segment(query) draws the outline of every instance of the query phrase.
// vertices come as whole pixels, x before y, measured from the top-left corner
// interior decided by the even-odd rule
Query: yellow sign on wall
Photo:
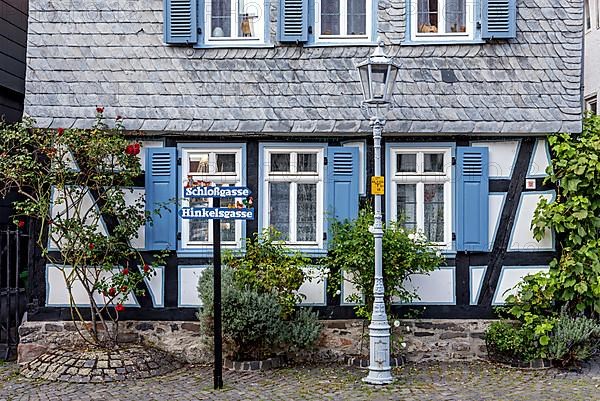
[[[371,179],[371,191],[372,195],[384,195],[384,187],[385,189],[384,181],[384,177],[382,176],[372,176]]]

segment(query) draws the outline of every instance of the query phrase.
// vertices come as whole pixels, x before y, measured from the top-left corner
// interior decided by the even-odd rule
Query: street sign
[[[251,195],[251,190],[246,187],[230,187],[208,186],[193,186],[189,187],[184,187],[184,192],[183,194],[185,198],[226,198],[247,197]]]
[[[214,314],[213,318],[214,340],[214,389],[223,389],[222,344],[221,263],[221,220],[254,220],[253,200],[250,189],[246,187],[215,186],[203,181],[195,181],[190,176],[188,182],[183,191],[184,198],[213,198],[213,207],[182,207],[179,211],[180,217],[184,219],[207,220],[213,220],[213,263],[214,269],[213,292],[213,308]],[[229,207],[220,207],[221,198],[246,198],[241,202],[237,201]]]
[[[371,179],[371,191],[372,195],[384,195],[384,190],[385,186],[384,181],[384,177],[382,176],[372,176]]]
[[[179,210],[180,217],[184,219],[191,219],[208,220],[212,219],[233,220],[254,220],[254,208],[233,208],[225,207],[227,208],[204,207],[184,207]]]

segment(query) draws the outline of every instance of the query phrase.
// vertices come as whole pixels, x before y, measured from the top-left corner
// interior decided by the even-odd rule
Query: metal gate
[[[18,328],[27,305],[27,297],[25,287],[27,281],[28,263],[28,235],[18,230],[5,226],[0,226],[0,359],[6,360],[14,356],[14,352],[19,341],[18,334]]]

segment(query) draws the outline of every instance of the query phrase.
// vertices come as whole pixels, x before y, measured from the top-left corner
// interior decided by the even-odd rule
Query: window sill
[[[401,46],[420,46],[443,45],[472,45],[483,44],[487,42],[481,39],[463,40],[455,40],[444,38],[445,39],[433,40],[420,40],[416,41],[412,40],[406,40],[400,43]]]
[[[177,258],[213,258],[213,253],[212,244],[206,249],[183,249],[177,250]],[[237,253],[244,252],[243,248],[221,247],[221,248],[221,252],[227,251],[231,251]]]
[[[368,46],[373,47],[378,46],[376,42],[368,40],[355,40],[357,41],[349,40],[340,40],[334,41],[328,41],[308,42],[304,44],[305,49],[306,48],[331,47],[357,46]]]
[[[225,43],[221,44],[217,43],[213,43],[207,44],[203,43],[201,44],[197,44],[192,47],[195,49],[231,49],[246,48],[263,49],[261,48],[268,49],[276,47],[271,43]]]

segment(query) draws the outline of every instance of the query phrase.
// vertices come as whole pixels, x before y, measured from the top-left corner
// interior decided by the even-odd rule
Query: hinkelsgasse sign
[[[247,198],[241,202],[237,201],[228,207],[180,207],[179,214],[182,219],[195,219],[208,220],[212,219],[227,220],[254,220],[254,210],[252,207],[252,198],[248,198],[252,193],[250,189],[246,187],[223,187],[207,185],[184,186],[184,198]]]
[[[184,207],[178,212],[183,219],[207,219],[236,220],[254,220],[254,208],[223,208],[201,207],[196,208]]]

